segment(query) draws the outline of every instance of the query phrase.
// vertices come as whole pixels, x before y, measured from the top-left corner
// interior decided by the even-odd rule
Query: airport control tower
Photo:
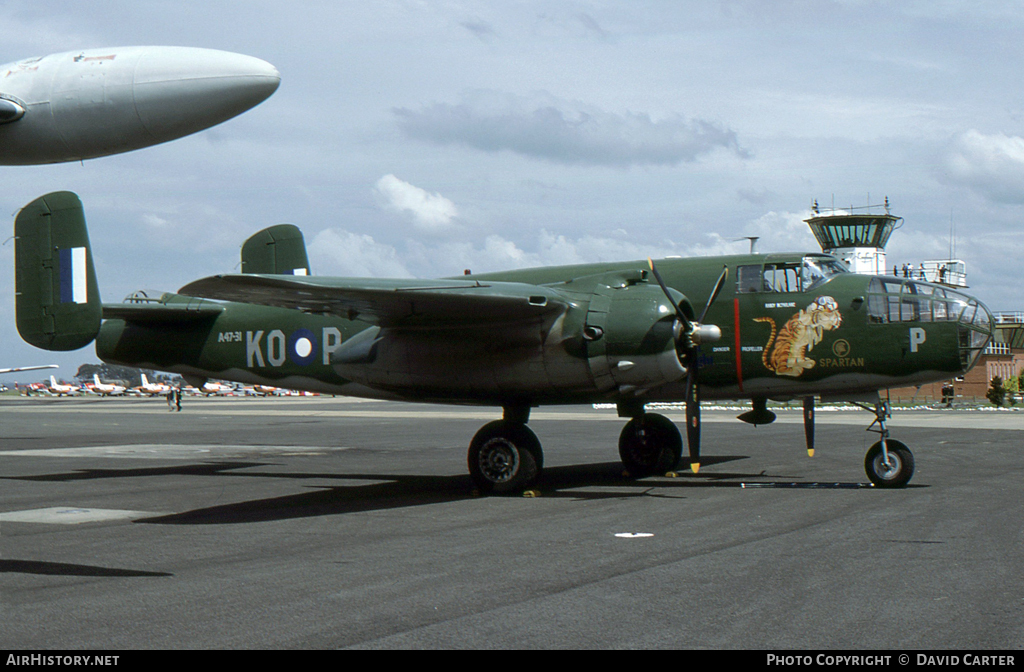
[[[885,247],[892,232],[902,225],[902,218],[890,214],[888,197],[882,206],[865,206],[861,208],[821,211],[816,200],[812,207],[813,216],[805,220],[824,252],[840,258],[852,272],[873,275],[888,274]],[[884,214],[870,213],[871,208],[884,208]]]
[[[891,234],[902,225],[903,219],[890,214],[889,200],[887,196],[883,204],[839,209],[822,210],[815,199],[812,209],[813,216],[805,220],[825,253],[838,257],[855,273],[878,275],[894,274],[953,287],[967,288],[965,263],[951,255],[949,259],[921,261],[916,267],[912,264],[894,267],[889,267],[886,260],[885,247]],[[872,213],[871,209],[884,209],[884,214]]]

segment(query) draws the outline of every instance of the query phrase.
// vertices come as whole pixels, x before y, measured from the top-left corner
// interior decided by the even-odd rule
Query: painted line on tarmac
[[[254,455],[322,456],[331,452],[349,450],[345,447],[299,446],[224,445],[181,444],[124,444],[116,445],[57,448],[38,448],[19,450],[0,451],[0,456],[79,458],[93,458],[97,457],[147,459],[181,459],[242,457]]]
[[[13,522],[51,524],[78,524],[98,522],[107,522],[123,520],[132,520],[159,515],[152,512],[129,510],[104,509],[68,506],[0,513],[0,522],[9,523]]]

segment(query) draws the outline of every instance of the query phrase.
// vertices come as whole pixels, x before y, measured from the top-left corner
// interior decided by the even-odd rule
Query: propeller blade
[[[649,266],[656,280],[664,293],[676,310],[676,314],[685,327],[688,333],[692,328],[691,322],[685,315],[670,293],[668,288],[657,269],[652,259],[649,256],[648,260]]]
[[[803,404],[803,414],[806,444],[808,455],[814,457],[814,396],[804,397]]]
[[[718,279],[706,305],[697,322],[703,324],[708,310],[717,297],[723,287],[728,275],[728,266],[726,265],[723,270]]]
[[[687,438],[692,472],[698,473],[700,465],[700,406],[698,373],[699,367],[697,353],[699,340],[718,340],[722,334],[715,325],[700,325],[711,305],[716,299],[722,288],[728,275],[728,267],[723,268],[699,321],[694,322],[687,318],[680,305],[675,302],[666,284],[657,269],[652,259],[648,257],[648,262],[653,275],[664,293],[676,308],[678,319],[684,328],[686,337],[683,341],[683,346],[690,352],[686,385],[686,414]]]
[[[697,378],[697,366],[695,360],[687,376],[686,411],[687,441],[690,455],[691,469],[694,474],[698,473],[700,465],[700,409],[699,388]]]

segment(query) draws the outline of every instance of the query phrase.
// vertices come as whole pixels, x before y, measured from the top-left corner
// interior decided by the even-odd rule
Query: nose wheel
[[[891,416],[888,403],[878,399],[873,407],[856,402],[854,404],[874,413],[876,418],[867,430],[879,433],[881,439],[870,447],[865,457],[865,470],[869,479],[876,487],[889,488],[903,488],[913,476],[915,467],[913,455],[907,446],[899,441],[890,439],[886,421]],[[873,429],[876,423],[879,429]]]
[[[868,451],[865,458],[865,470],[870,481],[877,487],[896,488],[905,486],[913,475],[915,465],[913,455],[906,445],[897,440],[887,439],[884,452],[882,441],[875,443]]]

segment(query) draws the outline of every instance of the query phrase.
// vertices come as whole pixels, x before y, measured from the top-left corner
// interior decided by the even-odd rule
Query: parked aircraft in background
[[[90,159],[133,150],[173,140],[214,126],[254,107],[275,92],[280,82],[280,73],[270,64],[252,57],[217,50],[183,47],[138,46],[81,50],[28,59],[0,66],[0,165],[44,164]]]
[[[52,374],[50,377],[50,385],[46,388],[50,393],[59,396],[79,395],[82,390],[80,386],[69,384],[58,383]]]
[[[992,337],[993,318],[983,304],[965,293],[916,280],[853,274],[836,258],[818,253],[765,254],[619,262],[530,269],[432,280],[331,278],[293,274],[292,269],[309,269],[302,238],[269,238],[274,253],[256,261],[243,250],[243,273],[208,277],[157,297],[136,295],[120,305],[100,302],[81,202],[71,192],[59,192],[36,199],[19,212],[15,225],[17,327],[25,341],[47,350],[74,350],[95,341],[98,358],[110,363],[176,372],[195,385],[212,378],[326,393],[399,400],[482,405],[503,408],[503,418],[486,424],[471,441],[467,459],[472,479],[482,492],[516,492],[535,482],[544,466],[540,442],[527,425],[531,409],[540,405],[610,402],[627,421],[619,437],[619,454],[628,473],[638,477],[671,471],[682,461],[682,435],[668,418],[645,410],[651,402],[685,401],[690,465],[696,473],[700,463],[700,399],[751,399],[753,409],[738,417],[752,425],[774,422],[767,399],[803,400],[806,446],[814,454],[814,398],[852,401],[873,413],[880,438],[863,459],[868,478],[879,487],[903,487],[914,473],[911,450],[888,434],[889,409],[878,390],[948,379],[970,370]]]
[[[235,393],[235,388],[233,385],[212,381],[208,381],[201,384],[197,389],[198,393],[208,396],[221,396]]]
[[[171,390],[171,386],[161,382],[153,383],[149,382],[145,373],[141,373],[141,385],[131,389],[133,392],[145,395],[162,395],[166,394]]]
[[[94,393],[106,396],[124,395],[126,389],[123,385],[102,383],[99,379],[98,374],[94,374],[93,379],[94,381],[91,389]]]

